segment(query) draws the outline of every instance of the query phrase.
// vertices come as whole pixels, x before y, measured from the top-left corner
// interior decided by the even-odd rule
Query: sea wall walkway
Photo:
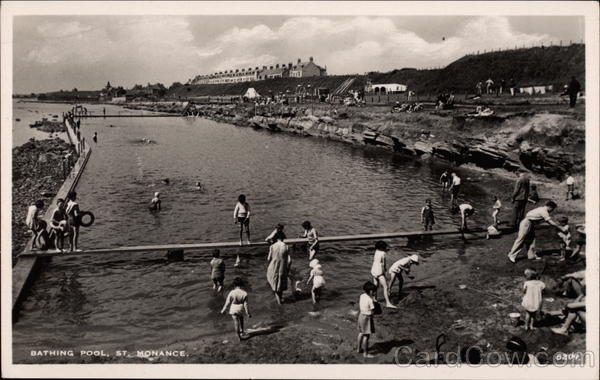
[[[43,259],[32,254],[30,241],[19,258],[12,272],[13,277],[12,282],[13,286],[12,297],[13,323],[18,315],[18,307],[20,302],[24,298],[27,289],[31,282]],[[58,198],[65,199],[68,193],[75,190],[92,152],[91,147],[86,143],[84,138],[79,138],[75,130],[76,124],[71,120],[65,118],[65,125],[67,129],[67,136],[74,149],[79,153],[79,157],[73,168],[54,198],[50,205],[55,205]],[[49,208],[42,218],[49,224],[52,216]]]

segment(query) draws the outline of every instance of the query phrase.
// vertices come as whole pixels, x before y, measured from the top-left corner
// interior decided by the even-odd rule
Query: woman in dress
[[[289,268],[288,264],[289,260],[288,246],[283,241],[285,238],[285,234],[279,230],[274,237],[275,243],[270,246],[269,252],[267,260],[269,261],[267,272],[267,279],[270,286],[275,295],[276,300],[278,304],[282,304],[282,297],[283,291],[287,289],[288,273]]]

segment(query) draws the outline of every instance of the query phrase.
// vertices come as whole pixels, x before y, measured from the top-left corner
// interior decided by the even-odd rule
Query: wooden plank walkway
[[[235,248],[257,247],[268,246],[268,242],[262,241],[254,242],[240,246],[239,241],[235,242],[207,242],[184,244],[149,245],[145,246],[129,246],[83,250],[78,252],[30,252],[24,253],[19,257],[41,257],[64,256],[82,255],[91,254],[95,255],[113,253],[134,253],[179,250],[191,250]],[[431,231],[419,231],[367,234],[332,236],[319,237],[319,243],[391,239],[404,238],[415,238],[425,236],[452,235],[463,235],[459,228],[451,229]],[[296,244],[308,242],[306,238],[285,239],[287,244]],[[481,233],[486,233],[488,229],[478,228],[465,232],[465,235]],[[513,230],[510,228],[501,228],[501,232],[508,232]]]
[[[156,117],[182,117],[182,115],[178,113],[167,113],[163,114],[123,114],[101,115],[82,115],[81,118],[129,118],[133,117],[133,118]]]
[[[39,264],[39,257],[30,250],[31,244],[31,239],[27,244],[23,253],[18,256],[18,260],[12,271],[12,300],[13,320],[15,320],[18,309],[18,305],[24,296],[26,290]],[[74,191],[81,177],[92,152],[90,147],[86,144],[78,160],[54,198],[50,204],[52,208],[58,198],[65,198],[69,191]],[[66,123],[68,131],[69,140],[72,142],[76,135],[67,121]],[[44,215],[44,219],[49,225],[51,217],[50,207]],[[79,145],[75,143],[75,148]]]

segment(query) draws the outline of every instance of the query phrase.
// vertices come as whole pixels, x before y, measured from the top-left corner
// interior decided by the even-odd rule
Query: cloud
[[[133,84],[159,81],[168,84],[215,71],[295,62],[298,57],[306,60],[312,56],[319,65],[326,66],[330,74],[359,73],[370,71],[387,71],[397,68],[443,66],[469,52],[536,44],[551,40],[550,35],[518,32],[505,17],[475,17],[465,21],[450,33],[440,30],[440,40],[425,39],[416,32],[418,28],[402,29],[389,17],[290,17],[277,24],[265,22],[246,23],[245,27],[235,26],[216,34],[191,32],[203,21],[203,17],[148,16],[78,18],[61,22],[51,19],[46,22],[32,24],[22,43],[15,43],[15,83],[18,89],[20,82],[51,86],[48,90],[59,88],[94,88],[108,80],[128,86]],[[435,18],[423,18],[425,23],[431,22],[430,30],[443,27],[436,25]]]
[[[247,57],[272,57],[272,61],[257,61],[256,65],[293,61],[296,56],[305,59],[313,55],[317,63],[328,66],[328,71],[335,74],[350,73],[359,73],[375,70],[383,71],[404,67],[418,67],[443,66],[469,52],[511,47],[524,44],[537,44],[550,39],[549,35],[520,33],[514,30],[507,19],[503,17],[481,17],[472,19],[465,23],[454,36],[443,36],[443,31],[440,32],[440,40],[435,42],[427,41],[414,32],[398,28],[390,18],[381,17],[327,18],[321,17],[294,17],[287,20],[280,26],[272,29],[264,25],[259,25],[245,29],[235,28],[224,33],[215,40],[213,49],[224,45],[228,46],[218,54],[210,56],[215,68],[223,69],[241,67],[236,64],[236,57],[240,57],[240,64],[245,65],[249,63]],[[224,67],[224,62],[231,63],[231,67]],[[441,36],[446,37],[443,42]]]
[[[65,37],[73,36],[81,33],[86,32],[92,29],[90,26],[82,25],[80,22],[74,21],[70,22],[63,23],[55,22],[47,22],[39,25],[37,28],[38,33],[44,38],[48,38]]]

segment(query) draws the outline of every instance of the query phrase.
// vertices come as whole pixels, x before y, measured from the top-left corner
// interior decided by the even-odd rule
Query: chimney
[[[278,69],[279,68],[279,64],[276,64],[276,68]]]
[[[310,62],[313,62],[313,58],[312,55],[309,59]]]
[[[288,67],[291,71],[292,67],[292,63],[290,61],[288,64]]]
[[[301,64],[301,60],[299,57],[297,60],[298,65],[300,62]]]

